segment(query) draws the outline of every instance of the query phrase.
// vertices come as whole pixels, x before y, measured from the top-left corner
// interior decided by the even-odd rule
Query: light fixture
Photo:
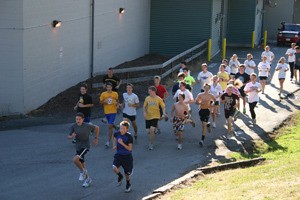
[[[62,24],[62,22],[58,20],[53,20],[52,24],[53,28],[57,28],[61,26]]]
[[[119,8],[119,13],[121,14],[125,13],[125,9],[123,8]]]

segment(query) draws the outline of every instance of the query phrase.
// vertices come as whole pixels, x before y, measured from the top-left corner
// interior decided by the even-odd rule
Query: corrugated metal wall
[[[175,55],[198,44],[203,41],[206,40],[210,37],[211,27],[211,0],[206,0],[151,0],[151,11],[150,34],[150,53],[156,53],[164,55]]]
[[[254,28],[255,19],[256,5],[256,1],[250,0],[229,0],[228,3],[228,14],[227,35],[226,33],[227,41],[227,45],[234,46],[251,46],[252,36],[252,32]]]

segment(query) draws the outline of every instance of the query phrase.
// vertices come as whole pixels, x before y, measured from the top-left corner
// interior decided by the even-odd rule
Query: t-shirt
[[[222,88],[218,82],[215,87],[213,83],[211,83],[210,86],[211,86],[210,91],[211,95],[212,93],[216,99],[216,101],[219,101],[220,97],[216,98],[216,96],[220,96],[218,95],[222,94],[223,91]]]
[[[104,104],[104,113],[106,114],[110,114],[117,113],[117,105],[115,104],[118,99],[118,93],[113,91],[112,92],[108,92],[107,91],[103,92],[100,96],[100,101],[104,101],[106,98],[108,102],[108,104]]]
[[[239,72],[235,74],[235,78],[240,80],[242,83],[246,83],[249,82],[250,78],[249,74],[245,73],[242,74]]]
[[[271,60],[273,56],[274,58],[274,53],[270,51],[264,51],[263,53],[262,51],[261,57],[266,56],[267,57],[267,61],[271,64]]]
[[[270,70],[270,63],[268,62],[260,62],[258,65],[258,69],[259,71],[258,76],[261,76],[268,77],[269,73],[268,71]]]
[[[160,110],[159,105],[163,110],[165,107],[165,105],[162,99],[159,97],[157,96],[155,97],[147,96],[144,102],[144,106],[146,109],[147,110],[146,115],[146,120],[156,119],[160,119]]]
[[[86,94],[81,94],[80,92],[79,97],[79,103],[81,103],[85,105],[89,104],[93,104],[92,99],[92,97],[90,95]],[[87,107],[81,108],[82,107],[77,107],[77,112],[79,112],[83,113],[85,117],[87,117],[91,116],[91,107]]]
[[[253,67],[257,66],[256,65],[254,61],[252,60],[245,60],[244,64],[246,68],[245,71],[247,74],[252,75],[250,74],[254,73],[254,69],[250,68],[250,66]]]
[[[185,96],[185,98],[183,102],[188,106],[188,107],[190,111],[190,107],[189,103],[186,103],[190,101],[190,100],[194,100],[193,95],[190,91],[186,89],[183,91],[182,91],[179,89],[178,89],[173,98],[176,99],[178,98],[178,95],[183,93]]]
[[[291,48],[289,48],[286,52],[287,55],[288,53],[288,62],[295,62],[295,56],[296,50]],[[290,55],[291,54],[293,55]]]
[[[90,144],[89,140],[90,132],[95,130],[95,126],[91,124],[88,123],[84,123],[80,126],[75,123],[71,126],[69,135],[73,135],[71,134],[75,132],[76,134],[76,150],[78,151],[82,149],[83,148],[90,148]]]
[[[191,86],[195,83],[195,79],[191,76],[186,76],[188,77],[185,77],[184,81],[185,83],[190,85]]]
[[[197,78],[200,82],[201,89],[204,89],[204,85],[207,84],[211,84],[211,82],[213,75],[212,73],[208,71],[206,72],[201,71],[198,75]]]
[[[164,86],[159,84],[158,86],[155,86],[157,90],[156,94],[161,98],[164,99],[164,95],[167,91],[165,87]]]
[[[224,71],[228,73],[229,75],[231,72],[230,67],[228,65],[226,66]]]
[[[281,64],[283,63],[278,63],[275,69],[277,70],[277,69],[281,68],[278,72],[278,78],[280,79],[281,78],[285,78],[286,76],[286,70],[290,68],[289,67],[286,63]]]
[[[133,152],[128,150],[124,147],[124,146],[118,143],[118,139],[121,138],[126,145],[132,144],[133,143],[133,139],[131,134],[128,132],[126,132],[123,136],[119,131],[114,133],[114,137],[116,141],[117,150],[116,154],[121,155],[129,155]]]
[[[247,96],[248,100],[249,103],[258,102],[259,102],[259,96],[257,91],[250,91]],[[261,87],[261,84],[257,82],[253,83],[254,82],[251,82],[247,83],[244,89],[244,91],[248,91],[252,88],[253,89],[259,89],[260,91]]]
[[[234,109],[235,104],[236,106],[236,101],[240,98],[237,95],[232,93],[230,96],[228,93],[224,93],[221,97],[222,100],[225,100],[224,105],[224,110],[231,111],[235,110]]]
[[[135,116],[136,114],[136,107],[130,107],[129,108],[128,103],[132,104],[136,104],[139,103],[139,99],[137,95],[133,93],[130,94],[130,95],[127,93],[123,93],[124,105],[123,113],[124,113],[130,116]]]
[[[221,71],[217,73],[217,75],[220,81],[219,82],[220,86],[221,85],[223,91],[226,89],[227,85],[228,79],[229,81],[229,76],[227,72],[221,72]],[[226,80],[227,80],[227,81],[223,81]]]
[[[110,82],[112,85],[112,90],[116,92],[118,91],[116,88],[117,85],[120,80],[119,78],[114,75],[110,78],[109,79],[108,75],[105,75],[103,78],[103,84],[107,84],[105,83]]]
[[[230,70],[231,75],[232,74],[236,74],[238,72],[238,68],[240,64],[240,63],[237,59],[236,61],[230,60],[229,62]]]

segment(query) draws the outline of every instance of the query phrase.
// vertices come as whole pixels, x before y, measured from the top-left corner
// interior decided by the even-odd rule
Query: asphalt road
[[[125,185],[116,187],[117,177],[112,170],[113,150],[104,148],[107,136],[107,126],[102,124],[99,119],[91,121],[100,126],[99,146],[92,146],[86,157],[86,162],[89,173],[93,181],[89,188],[82,188],[82,183],[78,181],[79,172],[72,161],[75,151],[74,145],[66,138],[71,123],[67,124],[29,127],[15,130],[0,131],[0,175],[1,179],[0,188],[0,200],[27,199],[108,199],[140,199],[144,196],[151,194],[153,190],[177,178],[196,167],[204,166],[213,161],[227,161],[226,154],[230,151],[245,151],[247,145],[251,144],[251,140],[259,138],[266,139],[266,132],[270,132],[296,110],[299,110],[299,91],[280,103],[278,99],[278,85],[277,74],[275,73],[271,82],[266,89],[266,95],[261,95],[261,100],[256,110],[257,114],[257,126],[251,126],[248,108],[247,115],[243,115],[236,121],[235,126],[237,137],[228,141],[224,137],[226,131],[224,127],[225,119],[222,115],[217,118],[217,126],[212,133],[208,134],[203,149],[198,146],[201,135],[201,128],[196,105],[192,106],[193,111],[192,115],[196,120],[196,128],[187,125],[184,134],[183,149],[179,151],[173,134],[171,122],[160,121],[162,133],[156,136],[153,151],[148,151],[148,137],[144,128],[144,121],[141,107],[138,111],[139,139],[133,143],[134,171],[132,178],[132,193],[124,193]],[[256,64],[258,64],[262,49],[230,49],[227,53],[228,57],[237,52],[240,61],[244,61],[248,52],[253,52]],[[218,54],[210,63],[209,71],[216,73],[221,59]],[[286,79],[285,89],[287,93],[296,92],[300,87]],[[272,47],[271,50],[275,53],[276,61],[283,55],[288,47]],[[167,101],[167,109],[169,113],[173,102],[170,97]],[[199,90],[198,84],[193,91],[195,98]],[[117,116],[117,121],[121,121],[121,115]],[[191,75],[197,78],[198,72]],[[274,71],[275,64],[272,65]]]

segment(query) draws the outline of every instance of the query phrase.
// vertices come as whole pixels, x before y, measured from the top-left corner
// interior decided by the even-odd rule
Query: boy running
[[[74,123],[71,127],[70,132],[67,139],[71,139],[76,138],[76,154],[73,159],[74,164],[77,166],[80,171],[79,181],[84,181],[83,185],[81,186],[86,187],[88,187],[92,181],[93,180],[89,177],[85,163],[85,159],[84,158],[85,154],[89,151],[90,145],[89,138],[91,130],[95,132],[95,137],[93,141],[94,145],[98,145],[99,128],[98,126],[87,123],[84,122],[84,115],[81,113],[77,113],[76,116],[76,123]]]

